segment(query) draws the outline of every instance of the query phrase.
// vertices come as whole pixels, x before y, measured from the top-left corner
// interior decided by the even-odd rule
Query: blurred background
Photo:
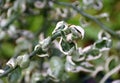
[[[83,46],[89,44],[93,42],[97,39],[97,35],[101,28],[94,22],[82,16],[75,11],[74,12],[71,8],[58,5],[54,4],[52,1],[48,0],[5,0],[0,0],[0,26],[3,27],[5,26],[4,30],[8,29],[8,33],[6,36],[5,33],[0,30],[1,31],[0,34],[1,34],[0,39],[0,57],[3,58],[10,58],[14,53],[15,42],[13,43],[17,38],[20,38],[17,36],[22,36],[20,35],[25,33],[18,33],[23,30],[30,31],[36,38],[36,42],[38,38],[38,36],[41,34],[39,33],[44,33],[45,38],[46,37],[50,35],[53,30],[55,26],[58,21],[64,20],[68,23],[82,26],[83,24],[85,31],[85,39],[79,43],[83,44],[81,45]],[[120,1],[118,0],[78,0],[78,2],[79,6],[83,8],[85,12],[93,16],[95,16],[99,18],[102,22],[113,30],[116,31],[120,29]],[[61,0],[61,2],[75,3],[77,1],[75,0]],[[6,27],[6,22],[10,21],[12,20],[12,22],[10,22]],[[12,29],[13,29],[13,33],[11,31],[9,34],[9,30]],[[16,32],[14,32],[14,30],[19,30]],[[15,34],[17,34],[17,35],[13,35]],[[9,35],[10,37],[7,36]],[[94,6],[93,4],[94,2]],[[3,37],[4,35],[4,39]]]
[[[8,60],[12,57],[15,56],[26,53],[30,53],[33,51],[34,47],[38,42],[40,40],[42,40],[47,37],[52,35],[52,31],[53,31],[55,27],[57,22],[62,21],[62,20],[71,25],[72,24],[81,26],[85,31],[85,36],[83,40],[82,41],[78,41],[78,46],[82,47],[83,48],[94,43],[98,38],[98,34],[101,29],[95,22],[83,16],[75,10],[67,6],[64,6],[54,3],[55,0],[0,0],[0,68],[3,68]],[[69,3],[75,5],[79,8],[83,9],[83,11],[92,16],[94,16],[100,20],[101,22],[120,35],[120,0],[57,0],[55,1]],[[110,52],[110,56],[112,55],[120,57],[120,41],[117,39],[113,37],[112,40],[113,40],[113,44]],[[73,74],[71,76],[73,75],[72,79],[78,80],[74,82],[71,81],[71,83],[79,82],[79,78],[77,77],[83,77],[87,75],[83,73],[81,73],[77,75],[77,76]],[[82,83],[95,83],[93,78],[89,77]],[[119,73],[113,76],[114,79],[118,79],[120,75],[120,70]],[[112,66],[114,67],[116,63],[113,62],[111,68]],[[70,83],[69,79],[64,83]],[[99,74],[102,78],[102,74],[103,72]],[[112,83],[110,82],[105,82],[108,83]],[[108,80],[112,80],[111,78]]]

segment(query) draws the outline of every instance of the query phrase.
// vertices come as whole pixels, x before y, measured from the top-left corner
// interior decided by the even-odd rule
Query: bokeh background
[[[47,37],[52,35],[52,31],[53,31],[55,27],[57,22],[62,21],[62,20],[71,25],[72,24],[78,25],[82,27],[85,31],[85,36],[83,40],[77,42],[79,46],[83,48],[94,43],[98,38],[98,34],[101,29],[102,28],[93,21],[85,17],[78,13],[74,10],[72,8],[60,5],[54,3],[55,0],[0,0],[0,68],[4,67],[6,62],[12,57],[20,54],[24,54],[25,52],[29,53],[33,51],[34,47],[38,42],[41,38],[41,40]],[[76,8],[78,6],[83,9],[86,13],[96,17],[97,18],[107,26],[114,31],[120,34],[120,0],[56,0],[59,2],[64,2],[74,4],[76,5]],[[120,57],[120,41],[112,36],[113,44],[110,52],[110,56],[113,55]],[[86,73],[82,73],[78,74],[71,74],[71,79],[76,80],[72,82],[76,83],[80,81],[79,78],[84,78],[84,76],[86,77]],[[90,77],[85,79],[84,83],[95,83],[93,78]],[[118,74],[113,75],[113,77],[109,79],[111,80],[116,79],[120,79],[119,76],[120,76],[120,72],[119,70]],[[114,67],[116,63],[112,62],[111,67]],[[104,74],[103,71],[100,75],[100,79]],[[67,81],[66,82],[70,83],[69,79]],[[110,82],[105,82],[108,83],[112,83]],[[99,79],[99,76],[98,78],[95,79]],[[100,62],[102,61],[97,61]]]

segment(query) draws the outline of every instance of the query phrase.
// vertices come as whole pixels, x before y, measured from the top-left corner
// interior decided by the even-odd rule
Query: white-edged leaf
[[[57,32],[58,31],[62,30],[66,30],[68,28],[68,24],[63,21],[61,21],[57,23],[55,28],[52,33],[53,34]]]
[[[15,68],[17,65],[16,59],[14,58],[12,58],[5,64],[13,68]]]
[[[84,37],[84,33],[85,33],[83,28],[79,26],[73,25],[72,25],[69,27],[72,33],[76,36],[80,37],[82,40]]]

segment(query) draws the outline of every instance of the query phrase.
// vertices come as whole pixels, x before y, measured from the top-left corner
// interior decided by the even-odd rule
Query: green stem
[[[4,73],[0,74],[0,78],[1,78],[8,75],[8,73],[9,73],[15,69],[15,68],[9,67],[6,65],[4,70],[6,71]],[[29,54],[29,56],[30,60],[34,55],[35,57],[37,53],[42,54],[47,53],[45,52],[40,48],[36,49],[38,50],[35,50]],[[53,41],[57,38],[61,36],[61,33],[55,33],[57,34],[53,34],[51,37],[51,43]],[[65,34],[68,34],[70,32],[67,30],[66,29]],[[16,66],[17,69],[18,66]],[[17,58],[16,56],[15,58]]]

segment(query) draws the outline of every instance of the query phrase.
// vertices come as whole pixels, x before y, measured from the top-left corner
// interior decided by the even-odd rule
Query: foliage
[[[95,83],[120,83],[120,60],[119,62],[120,56],[120,34],[119,27],[120,21],[118,12],[119,10],[119,5],[120,1],[98,0],[78,0],[80,1],[72,0],[15,0],[0,0],[0,59],[0,83],[59,83],[90,83],[88,82]],[[113,8],[116,12],[111,12]]]

